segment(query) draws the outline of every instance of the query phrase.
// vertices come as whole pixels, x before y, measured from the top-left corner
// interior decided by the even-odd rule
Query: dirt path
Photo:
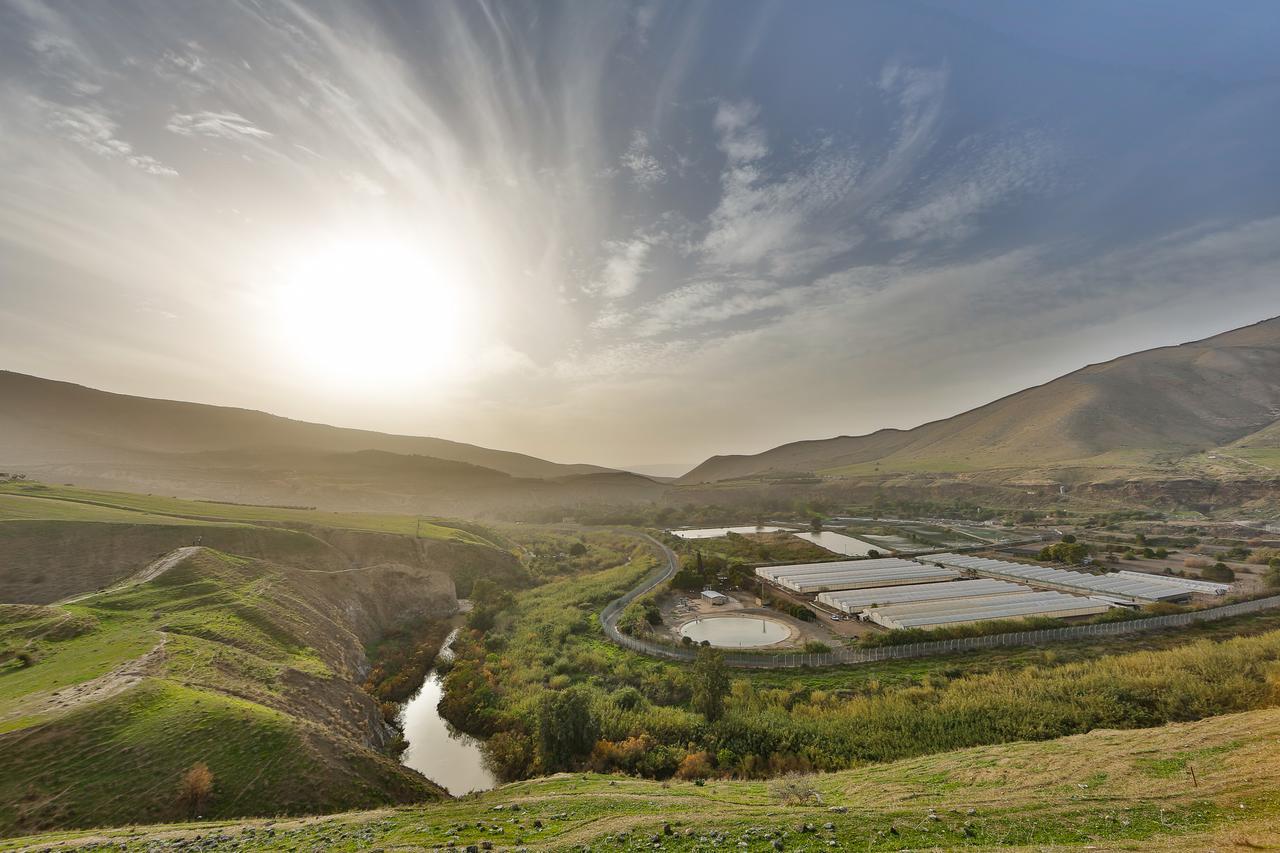
[[[185,546],[177,549],[154,561],[138,572],[111,586],[95,592],[78,595],[56,602],[57,605],[72,604],[105,593],[115,592],[145,583],[155,579],[182,561],[192,556],[201,550],[202,546]]]
[[[85,704],[102,701],[131,688],[156,671],[164,659],[167,636],[161,632],[158,644],[144,655],[121,664],[106,674],[82,683],[66,686],[53,691],[25,695],[0,714],[0,722],[7,720],[33,716],[60,715]]]

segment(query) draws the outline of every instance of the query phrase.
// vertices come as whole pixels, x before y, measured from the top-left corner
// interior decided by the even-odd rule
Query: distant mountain
[[[182,453],[277,448],[338,453],[372,450],[429,457],[485,467],[517,477],[546,478],[613,470],[598,466],[558,464],[530,456],[435,438],[397,435],[299,421],[252,410],[122,395],[73,384],[0,370],[0,463],[73,462],[103,462],[137,453]]]
[[[531,456],[434,438],[395,435],[303,422],[251,410],[128,396],[10,372],[0,372],[0,471],[13,470],[51,481],[214,499],[313,505],[325,508],[420,512],[468,512],[511,506],[655,497],[665,487],[647,477],[597,466],[558,464]]]
[[[908,430],[884,429],[872,434],[790,443],[756,455],[713,456],[677,481],[682,485],[799,472],[855,476],[877,473],[930,473],[991,472],[1074,467],[1122,469],[1168,465],[1222,445],[1277,447],[1280,439],[1280,317],[1195,342],[1143,351],[1094,365],[958,415]]]

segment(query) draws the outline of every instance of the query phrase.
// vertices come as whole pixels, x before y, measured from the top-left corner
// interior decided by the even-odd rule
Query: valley
[[[862,463],[824,443],[761,459],[711,460],[675,484],[429,443],[457,458],[416,456],[409,438],[365,436],[240,413],[55,387],[59,405],[75,400],[101,428],[98,449],[57,429],[43,410],[43,461],[5,475],[0,488],[0,830],[14,848],[51,841],[149,847],[215,831],[219,848],[356,847],[363,844],[629,848],[700,849],[737,840],[761,849],[937,844],[1132,843],[1157,846],[1234,831],[1269,842],[1276,770],[1223,733],[1239,719],[1272,726],[1280,661],[1280,611],[1269,604],[1280,585],[1280,538],[1266,528],[1275,492],[1266,465],[1272,427],[1253,428],[1254,408],[1210,436],[1211,450],[1186,439],[1172,468],[1110,449],[1088,459],[1046,457],[1036,473],[1014,458],[956,469],[898,436]],[[292,451],[241,450],[193,427],[178,444],[145,438],[197,418],[239,418],[266,437],[290,436]],[[1051,789],[1034,762],[1081,737],[1079,749],[1108,748],[1121,766]],[[1197,781],[1154,811],[1137,780],[1177,778],[1193,766]],[[1273,322],[1221,340],[1265,366]],[[102,450],[128,430],[184,460],[158,462],[151,449]],[[995,754],[999,783],[954,769]],[[1195,612],[1257,601],[1226,619],[1193,620]],[[1127,582],[1160,590],[1128,598],[1102,594]],[[124,837],[93,827],[172,823]],[[667,810],[696,800],[703,817],[672,820]],[[1208,357],[1194,346],[1174,359],[1188,371]],[[1215,755],[1246,757],[1219,781]],[[1174,747],[1187,731],[1205,732],[1203,746]],[[70,474],[81,486],[40,480],[38,472]],[[961,454],[930,437],[930,453]],[[871,779],[891,793],[868,801]],[[1158,618],[1190,613],[1171,628]]]

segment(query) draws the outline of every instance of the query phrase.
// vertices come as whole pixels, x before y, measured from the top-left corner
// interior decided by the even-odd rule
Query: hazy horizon
[[[1258,2],[1219,10],[1189,3],[1077,4],[1060,8],[994,3],[671,3],[528,4],[158,3],[84,5],[0,0],[0,319],[0,367],[123,393],[250,408],[342,426],[433,436],[565,461],[628,467],[694,464],[713,454],[757,452],[790,441],[918,426],[1121,354],[1202,338],[1276,315],[1280,292],[1280,160],[1273,151],[1280,111],[1279,10]]]

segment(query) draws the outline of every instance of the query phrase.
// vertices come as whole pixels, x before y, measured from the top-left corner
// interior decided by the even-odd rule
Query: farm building
[[[1028,591],[1021,593],[992,595],[973,598],[941,600],[896,604],[868,609],[865,614],[870,620],[890,629],[921,628],[952,626],[985,621],[1040,617],[1061,618],[1099,614],[1109,609],[1107,604],[1084,597],[1049,591]]]
[[[1220,583],[1170,576],[1159,576],[1154,579],[1160,582],[1167,583],[1197,593],[1215,595],[1226,595],[1231,589],[1232,585],[1228,583]],[[1125,578],[1143,580],[1153,579],[1151,574],[1122,570],[1117,572],[1116,576]]]
[[[704,590],[701,594],[702,599],[713,605],[724,605],[729,601],[727,596],[714,590]]]
[[[959,577],[958,571],[894,558],[888,559],[844,561],[829,563],[791,565],[757,568],[756,575],[793,592],[808,594],[836,590],[891,586],[953,580]]]
[[[1122,577],[1118,575],[1098,575],[951,553],[928,555],[926,561],[946,567],[967,570],[984,577],[991,577],[1029,584],[1040,587],[1087,595],[1100,595],[1116,601],[1137,603],[1174,602],[1188,600],[1192,591],[1153,576],[1145,576],[1139,579]]]
[[[819,603],[852,615],[873,607],[930,601],[962,599],[1029,592],[1030,588],[1019,584],[993,579],[978,579],[939,583],[929,583],[823,592],[816,597]]]

